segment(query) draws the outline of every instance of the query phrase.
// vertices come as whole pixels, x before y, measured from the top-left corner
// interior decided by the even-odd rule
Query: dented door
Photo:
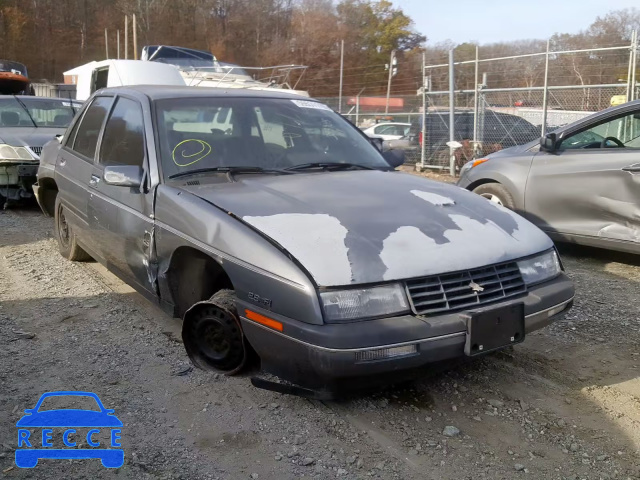
[[[530,219],[549,232],[593,237],[628,242],[640,242],[640,149],[628,148],[588,148],[561,151],[557,154],[539,153],[534,157],[525,193],[525,208]]]
[[[101,139],[98,156],[89,190],[89,221],[92,232],[106,266],[124,278],[129,283],[134,283],[155,296],[155,287],[153,277],[150,273],[154,231],[153,212],[153,195],[148,186],[148,175],[144,175],[142,183],[139,187],[128,187],[105,184],[103,172],[106,166],[129,165],[142,167],[144,173],[148,171],[144,125],[141,105],[136,100],[119,96],[108,119]]]

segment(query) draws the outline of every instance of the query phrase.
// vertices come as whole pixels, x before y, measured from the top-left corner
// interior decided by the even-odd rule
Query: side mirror
[[[389,150],[385,151],[381,154],[392,168],[396,168],[404,164],[405,160],[405,151],[400,149],[391,149]]]
[[[383,152],[383,150],[384,142],[382,138],[374,137],[370,137],[369,140],[372,145],[378,149],[378,151]]]
[[[104,183],[109,185],[127,187],[140,187],[143,179],[143,170],[140,166],[121,165],[116,166],[107,166],[104,168],[103,177]]]
[[[557,138],[555,133],[549,133],[540,139],[540,150],[546,152],[551,153],[556,151]]]
[[[56,140],[60,143],[62,143],[62,142],[64,135],[62,134],[59,134],[55,135]]]

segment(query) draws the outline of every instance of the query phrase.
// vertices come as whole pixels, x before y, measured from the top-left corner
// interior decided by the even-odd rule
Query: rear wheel
[[[65,207],[57,199],[56,203],[54,228],[56,238],[58,242],[60,254],[65,258],[72,261],[88,261],[92,259],[77,243],[76,237],[71,226],[67,220]]]
[[[496,204],[503,206],[512,210],[515,210],[515,204],[511,193],[502,185],[498,183],[488,183],[479,186],[474,189],[473,192]]]

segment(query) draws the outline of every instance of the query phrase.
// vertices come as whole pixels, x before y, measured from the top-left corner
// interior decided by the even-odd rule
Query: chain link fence
[[[412,124],[409,134],[403,138],[388,141],[388,147],[405,149],[407,163],[419,163],[422,168],[447,169],[454,172],[469,160],[506,148],[539,140],[542,135],[613,105],[640,98],[636,80],[637,36],[634,31],[632,44],[576,50],[549,51],[516,56],[480,59],[478,49],[474,60],[424,65],[423,90],[418,90],[415,96],[366,97],[320,98],[328,105],[363,130],[381,122],[399,122]],[[452,75],[454,79],[453,92],[448,91]],[[450,128],[451,114],[454,120],[452,132]]]

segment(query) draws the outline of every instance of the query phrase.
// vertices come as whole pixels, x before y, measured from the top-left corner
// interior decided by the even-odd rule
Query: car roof
[[[306,97],[302,97],[299,95],[288,93],[279,89],[272,89],[275,91],[256,90],[237,88],[227,88],[184,86],[143,85],[135,85],[131,86],[127,86],[108,88],[100,90],[101,93],[142,93],[152,100],[179,98],[227,97],[258,98],[267,98],[294,99],[304,101],[317,101]]]

